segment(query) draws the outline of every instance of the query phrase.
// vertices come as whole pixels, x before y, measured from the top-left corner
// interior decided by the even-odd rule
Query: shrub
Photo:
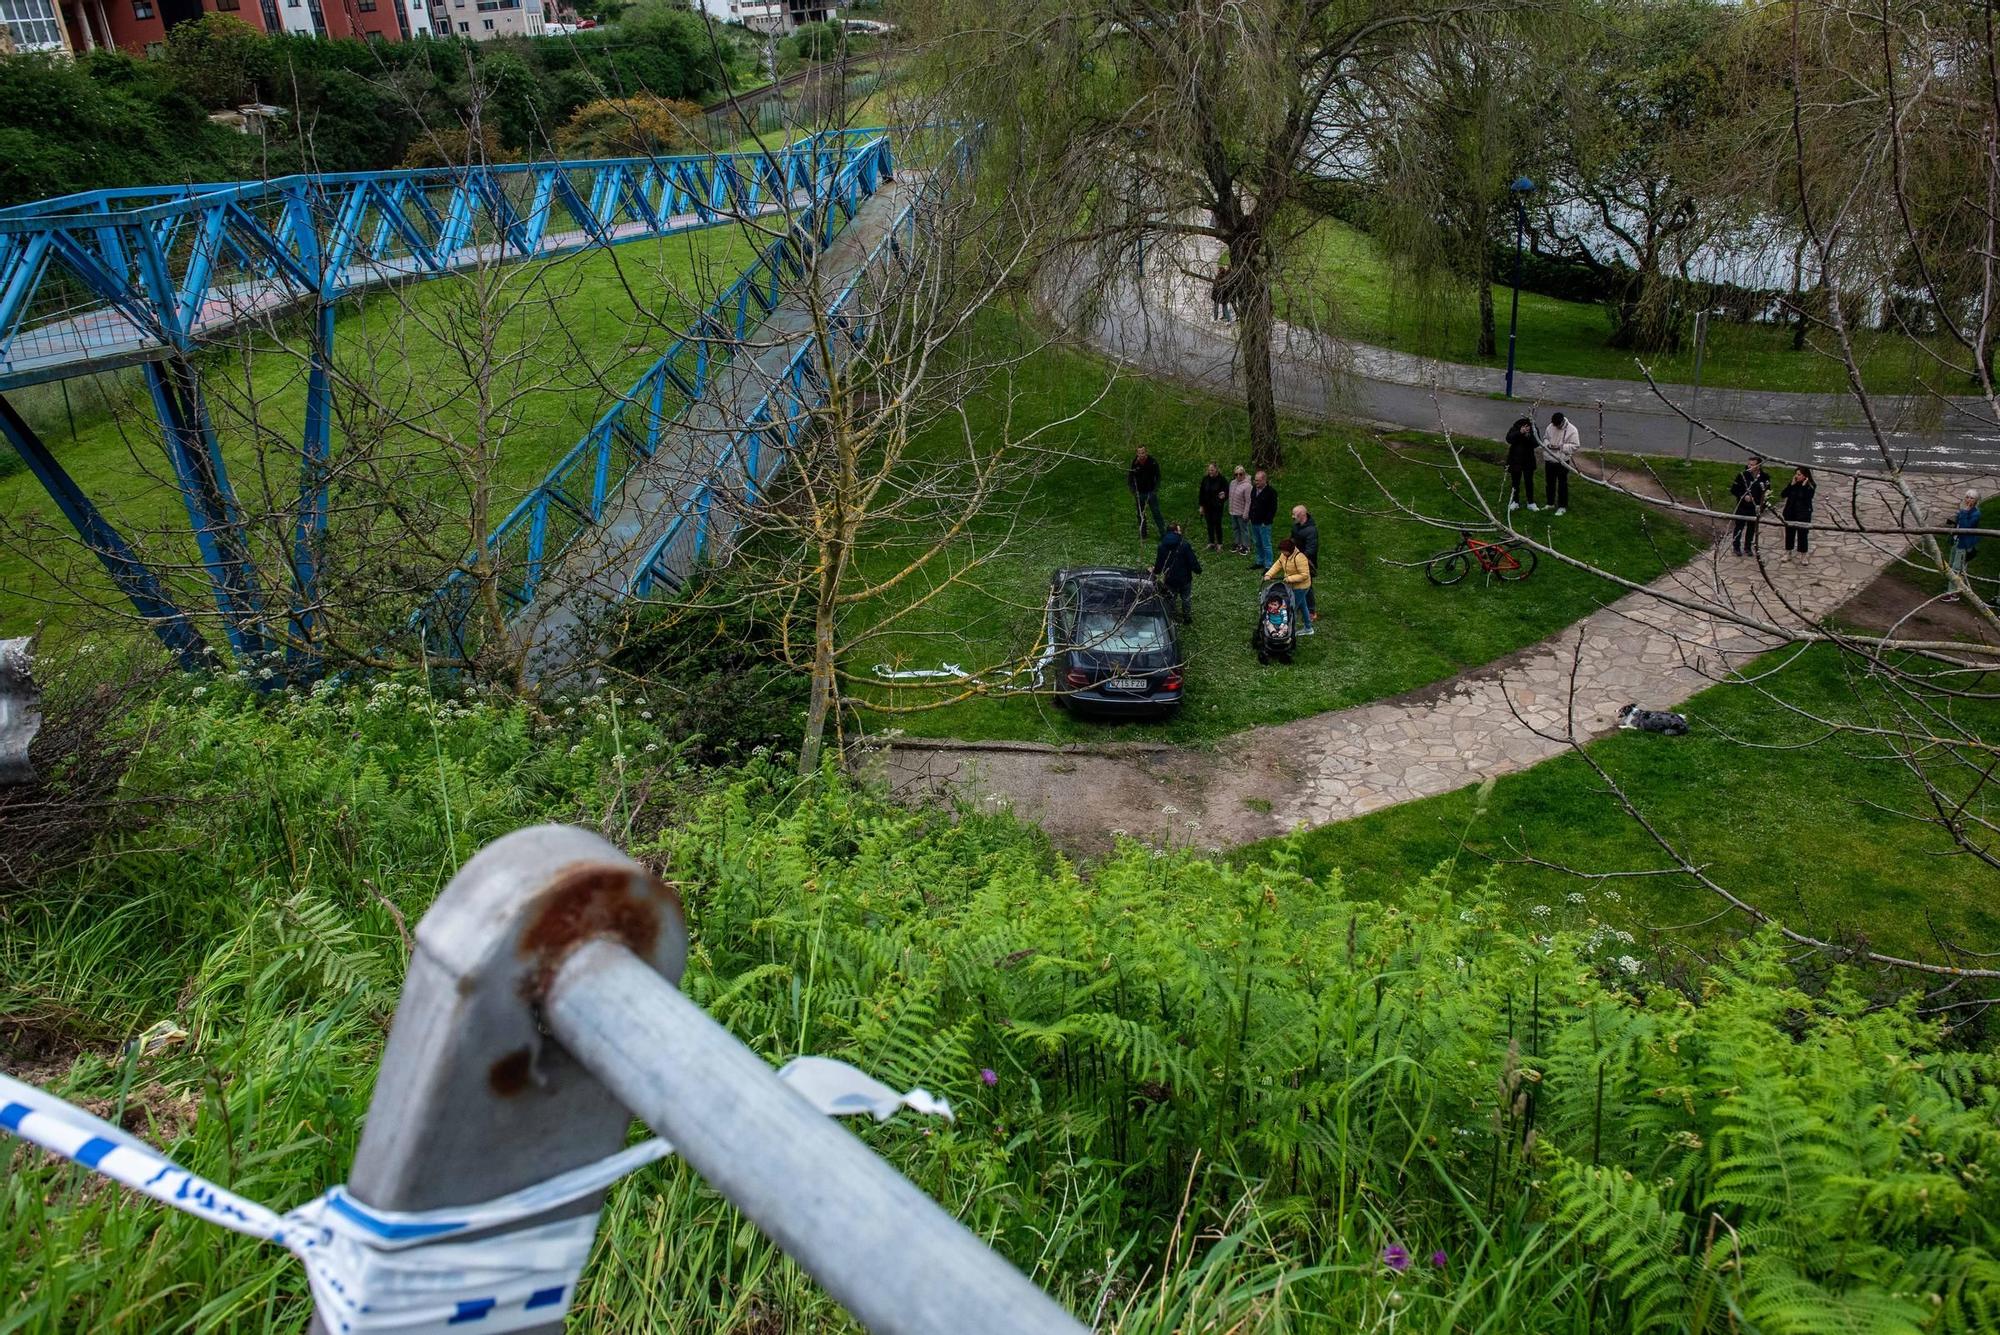
[[[820,1051],[952,1098],[956,1125],[901,1120],[860,1133],[1074,1309],[1124,1331],[1352,1329],[1616,1331],[1988,1330],[2000,1319],[1990,1222],[2000,1215],[2000,1060],[1942,1048],[1937,1026],[1839,985],[1808,996],[1774,937],[1747,940],[1685,995],[1601,926],[1528,937],[1511,931],[1492,889],[1464,897],[1427,884],[1408,911],[1347,899],[1337,878],[1307,881],[1286,851],[1240,869],[1130,845],[1086,874],[1006,816],[904,811],[830,776],[811,786],[761,757],[648,835],[638,813],[693,778],[610,693],[529,707],[485,697],[437,701],[414,682],[260,699],[240,680],[161,704],[132,783],[174,782],[183,796],[152,830],[11,909],[0,957],[6,1011],[72,1034],[37,1051],[85,1051],[44,1075],[60,1091],[113,1104],[183,1161],[258,1199],[289,1205],[344,1174],[407,948],[403,930],[473,847],[519,823],[553,816],[610,830],[681,885],[692,938],[684,989],[769,1059]],[[75,1171],[17,1150],[0,1182],[0,1282],[16,1331],[92,1330],[136,1310],[161,1329],[212,1320],[227,1295],[253,1295],[259,1328],[297,1328],[305,1287],[288,1258],[106,1190],[75,1188]],[[829,1302],[684,1168],[670,1162],[615,1189],[576,1319],[578,1329],[821,1329],[837,1323]],[[188,1031],[187,1043],[129,1063],[102,1044],[168,1017]]]

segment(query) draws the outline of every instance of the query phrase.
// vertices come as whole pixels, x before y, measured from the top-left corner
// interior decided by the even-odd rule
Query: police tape
[[[461,1335],[466,1331],[501,1333],[563,1320],[570,1307],[597,1228],[597,1212],[525,1227],[524,1222],[603,1190],[630,1172],[673,1152],[665,1141],[654,1139],[490,1202],[418,1212],[384,1211],[365,1206],[340,1186],[282,1215],[184,1169],[132,1135],[55,1096],[0,1072],[0,1128],[198,1219],[284,1247],[302,1261],[322,1322],[336,1335]],[[867,1114],[883,1121],[904,1109],[952,1120],[950,1104],[920,1088],[901,1094],[842,1061],[801,1056],[780,1069],[778,1078],[828,1116]]]

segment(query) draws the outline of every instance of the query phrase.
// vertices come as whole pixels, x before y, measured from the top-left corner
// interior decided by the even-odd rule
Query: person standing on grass
[[[1523,504],[1531,511],[1539,510],[1534,495],[1534,477],[1540,441],[1530,417],[1520,417],[1504,437],[1507,446],[1506,469],[1509,485],[1509,511],[1517,509]]]
[[[1558,411],[1551,416],[1548,428],[1541,438],[1540,450],[1544,465],[1544,482],[1545,500],[1558,517],[1566,513],[1569,477],[1575,463],[1580,444],[1580,435],[1574,423],[1568,420],[1565,413]]]
[[[1291,597],[1294,613],[1299,623],[1298,635],[1307,636],[1315,633],[1309,613],[1311,592],[1313,580],[1310,563],[1292,538],[1287,537],[1279,542],[1277,558],[1264,573],[1265,581],[1282,578]]]
[[[1736,501],[1732,534],[1732,552],[1739,556],[1754,556],[1756,552],[1760,512],[1766,507],[1772,483],[1768,474],[1764,471],[1760,457],[1751,455],[1744,468],[1732,482],[1730,490]]]
[[[1297,505],[1291,512],[1292,517],[1291,540],[1305,556],[1314,582],[1307,587],[1306,608],[1309,625],[1317,620],[1316,599],[1313,591],[1316,586],[1319,534],[1316,524],[1305,506]]]
[[[1143,539],[1147,534],[1147,512],[1149,508],[1154,525],[1164,534],[1166,528],[1158,499],[1161,471],[1158,461],[1151,457],[1144,445],[1138,447],[1127,473],[1128,489],[1133,493],[1138,518],[1139,534]]]
[[[1243,466],[1236,465],[1227,492],[1227,508],[1231,519],[1233,543],[1231,550],[1233,554],[1248,554],[1250,550],[1250,534],[1249,516],[1253,487],[1252,482]]]
[[[1950,557],[1950,568],[1960,582],[1967,581],[1967,565],[1977,548],[1980,538],[1979,534],[1969,531],[1979,528],[1981,515],[1978,491],[1969,490],[1964,493],[1962,505],[1951,520],[1951,527],[1959,531],[1953,536]],[[1944,602],[1958,602],[1960,597],[1955,588],[1944,596]]]
[[[1222,551],[1222,519],[1228,504],[1230,482],[1221,472],[1218,465],[1212,462],[1207,467],[1198,487],[1198,505],[1206,526],[1207,536],[1207,549],[1212,552]]]
[[[1168,525],[1158,546],[1152,572],[1165,591],[1170,607],[1178,606],[1181,621],[1186,625],[1192,623],[1191,590],[1193,577],[1202,573],[1202,566],[1192,544],[1184,538],[1181,524],[1177,522]]]
[[[1278,511],[1278,497],[1275,489],[1269,484],[1267,471],[1259,469],[1254,476],[1249,505],[1248,520],[1255,552],[1255,565],[1260,568],[1267,566],[1273,561],[1272,544],[1272,528]]]
[[[1799,561],[1805,560],[1808,551],[1811,521],[1813,517],[1816,487],[1809,468],[1799,467],[1781,493],[1781,514],[1785,529],[1785,560],[1790,561],[1795,550]]]

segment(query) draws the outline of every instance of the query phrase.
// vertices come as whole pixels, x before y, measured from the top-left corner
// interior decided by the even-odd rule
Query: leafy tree
[[[1035,208],[1079,221],[1068,245],[1105,291],[1139,269],[1149,244],[1172,265],[1212,267],[1217,247],[1229,258],[1228,293],[1238,315],[1239,363],[1249,414],[1251,454],[1260,468],[1283,462],[1273,375],[1273,283],[1296,236],[1294,202],[1309,180],[1339,173],[1355,145],[1342,127],[1389,102],[1413,42],[1485,8],[1448,0],[1254,0],[1212,7],[1171,0],[1026,0],[1006,24],[995,24],[985,0],[947,0],[911,19],[920,45],[934,52],[933,78],[953,90],[967,117],[988,125],[992,143],[983,160],[1017,198],[1035,197]],[[1189,254],[1188,242],[1205,237],[1210,250]]]
[[[1555,190],[1543,198],[1534,233],[1537,250],[1587,267],[1613,282],[1611,347],[1657,351],[1673,344],[1678,321],[1672,277],[1721,221],[1716,196],[1705,188],[1719,152],[1727,157],[1728,147],[1711,138],[1730,102],[1728,45],[1741,10],[1718,0],[1606,0],[1598,6],[1576,65],[1552,80],[1562,93],[1548,113],[1554,139]]]
[[[164,66],[173,83],[204,106],[212,108],[232,107],[258,95],[271,78],[277,48],[253,27],[232,15],[209,13],[196,20],[176,25],[168,33]]]
[[[246,170],[252,145],[245,137],[208,121],[200,105],[162,80],[156,67],[118,52],[99,52],[74,60],[25,54],[0,60],[0,103],[10,110],[0,121],[0,203],[13,204],[85,190],[158,182],[228,179]]]
[[[556,146],[564,156],[574,158],[668,156],[697,148],[696,129],[700,122],[701,108],[688,101],[675,102],[650,95],[623,99],[601,99],[582,106],[557,133]]]

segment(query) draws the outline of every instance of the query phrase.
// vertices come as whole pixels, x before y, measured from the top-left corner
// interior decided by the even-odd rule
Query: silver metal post
[[[1698,413],[1705,340],[1708,321],[1708,310],[1704,308],[1697,313],[1695,361],[1693,375],[1693,391],[1688,415],[1689,419],[1683,460],[1691,459],[1695,427],[1693,419]]]
[[[859,1322],[878,1335],[1021,1335],[1084,1330],[1059,1305],[841,1125],[827,1118],[777,1079],[775,1071],[629,950],[612,941],[596,941],[577,948],[557,970],[543,1009],[552,1033],[613,1093],[674,1147],[676,1152],[821,1283]]]

